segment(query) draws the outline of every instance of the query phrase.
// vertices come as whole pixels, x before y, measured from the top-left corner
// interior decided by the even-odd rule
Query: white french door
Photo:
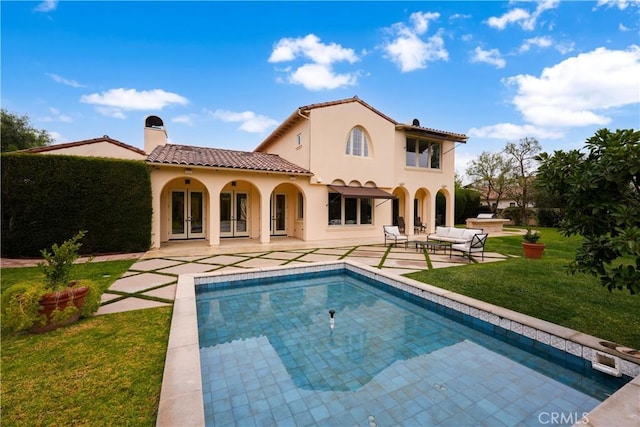
[[[180,190],[171,190],[171,224],[170,239],[193,239],[205,237],[204,200],[204,194],[202,191]]]
[[[286,194],[275,194],[271,196],[270,225],[270,229],[271,235],[287,235],[286,222]]]
[[[235,192],[224,192],[220,193],[220,237],[244,237],[249,236],[248,223],[249,210],[248,209],[248,193]]]

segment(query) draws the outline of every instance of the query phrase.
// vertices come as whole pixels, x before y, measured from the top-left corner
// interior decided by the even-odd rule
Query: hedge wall
[[[70,156],[11,153],[1,155],[2,166],[1,175],[2,203],[1,250],[2,256],[19,257],[40,256],[40,250],[73,237],[80,230],[87,230],[80,252],[87,254],[146,251],[150,246],[152,196],[149,170],[144,162]]]

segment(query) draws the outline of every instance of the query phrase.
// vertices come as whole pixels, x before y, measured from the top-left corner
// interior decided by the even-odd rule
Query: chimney
[[[157,116],[149,116],[145,119],[144,136],[144,151],[149,154],[158,146],[162,146],[167,144],[167,134],[162,119]]]

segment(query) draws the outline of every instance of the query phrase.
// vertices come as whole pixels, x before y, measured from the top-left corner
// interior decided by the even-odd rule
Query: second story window
[[[439,142],[435,142],[413,138],[407,138],[406,143],[406,166],[436,169],[440,169],[441,145]]]
[[[355,127],[350,132],[346,146],[345,154],[350,155],[362,157],[369,157],[368,142],[366,136],[363,130],[359,127]]]

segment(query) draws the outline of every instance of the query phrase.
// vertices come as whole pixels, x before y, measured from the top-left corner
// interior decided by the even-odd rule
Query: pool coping
[[[179,275],[165,362],[156,426],[205,426],[203,394],[200,366],[200,353],[197,327],[196,286],[204,282],[211,283],[233,280],[247,280],[284,275],[333,270],[347,269],[382,282],[454,310],[490,323],[590,361],[596,351],[614,356],[618,359],[621,373],[634,378],[595,408],[575,425],[601,427],[615,425],[632,425],[640,419],[640,406],[637,399],[640,394],[640,359],[601,345],[604,340],[558,325],[501,307],[401,276],[393,275],[375,268],[347,260],[321,262],[303,266],[283,266],[258,268],[243,272],[214,272]]]

